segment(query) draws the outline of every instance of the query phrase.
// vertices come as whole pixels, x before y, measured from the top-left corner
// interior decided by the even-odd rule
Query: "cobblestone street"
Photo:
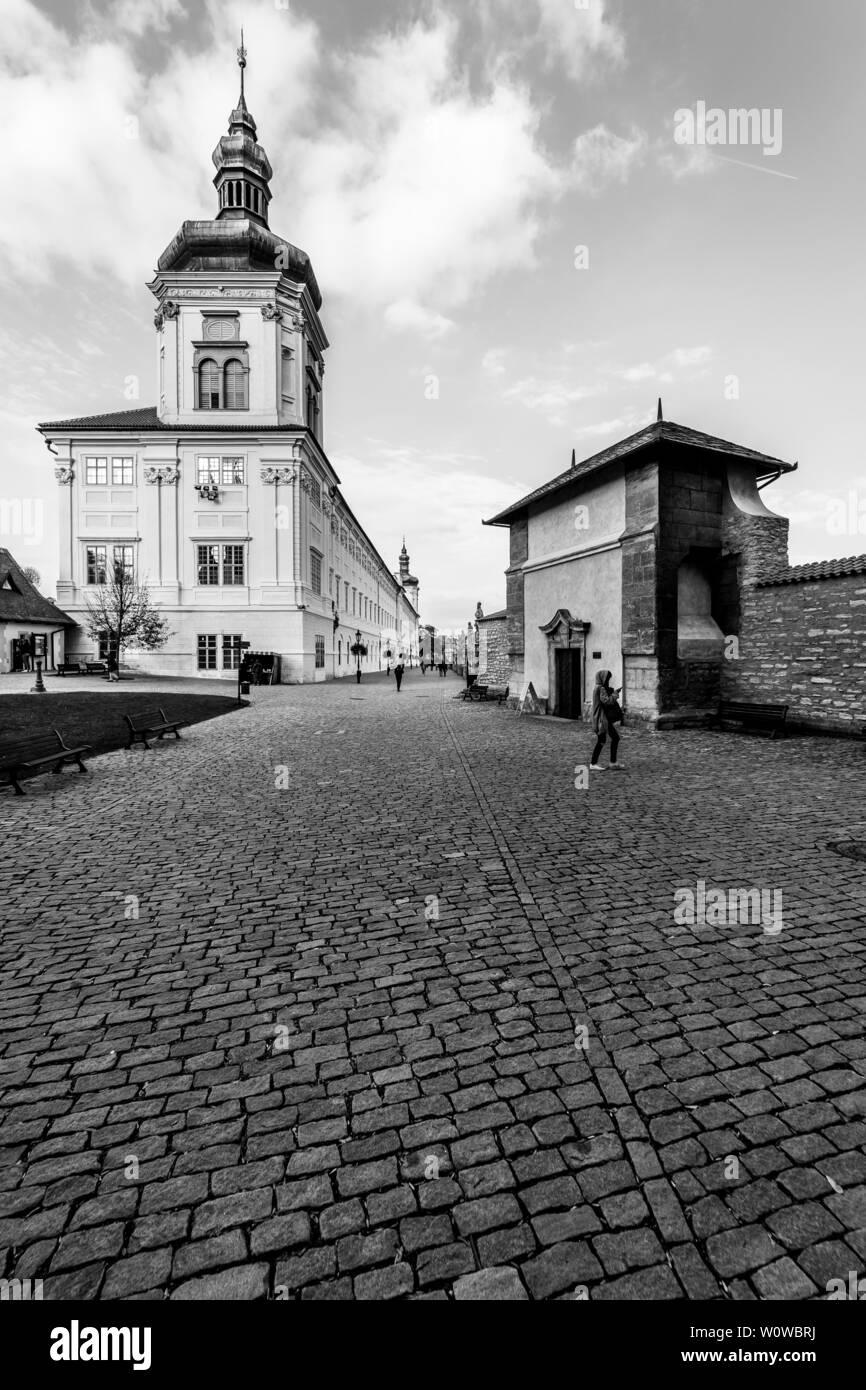
[[[459,681],[409,671],[400,695],[386,679],[252,690],[251,707],[187,730],[181,743],[94,758],[88,776],[41,777],[0,799],[3,857],[0,1239],[6,1277],[43,1277],[45,1298],[789,1299],[827,1297],[827,1284],[866,1267],[866,863],[830,851],[827,841],[866,840],[863,745],[845,740],[623,730],[622,773],[580,777],[592,742],[586,726],[455,701]],[[756,922],[684,925],[675,920],[677,890],[764,888],[782,905],[775,932]]]

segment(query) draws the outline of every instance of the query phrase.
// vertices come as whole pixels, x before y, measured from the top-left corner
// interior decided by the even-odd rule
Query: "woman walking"
[[[618,700],[622,687],[613,689],[610,684],[612,677],[610,670],[601,670],[596,673],[592,704],[592,721],[596,736],[596,741],[591,757],[590,770],[601,771],[606,770],[599,766],[598,760],[608,735],[610,739],[610,770],[620,770],[617,760],[617,755],[619,740],[616,724],[623,716]]]

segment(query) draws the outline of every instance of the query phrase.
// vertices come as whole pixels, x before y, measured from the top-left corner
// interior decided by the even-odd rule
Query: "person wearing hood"
[[[612,673],[608,670],[599,670],[596,674],[593,694],[591,719],[596,735],[596,741],[591,757],[590,770],[603,771],[598,762],[599,757],[608,736],[610,737],[610,770],[619,770],[617,755],[619,740],[616,724],[623,716],[618,700],[622,688],[611,688]]]

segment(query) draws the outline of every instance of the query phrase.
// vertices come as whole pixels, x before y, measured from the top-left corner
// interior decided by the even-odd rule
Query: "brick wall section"
[[[508,646],[511,657],[519,657],[521,666],[525,650],[524,641],[524,600],[525,578],[523,571],[519,567],[528,559],[528,519],[524,517],[512,522],[510,526],[510,561],[509,568],[506,572],[506,603],[508,614]]]
[[[479,681],[499,685],[509,685],[510,681],[511,664],[509,654],[508,626],[506,617],[483,620],[479,626],[486,635],[486,662],[479,672]]]
[[[625,479],[626,499],[626,523],[622,543],[622,651],[625,656],[655,654],[657,618],[656,608],[657,559],[659,504],[657,463],[653,461],[639,468],[627,470]]]
[[[725,699],[773,701],[790,704],[789,719],[804,726],[849,733],[866,725],[866,574],[760,587],[748,583],[742,590],[739,659],[722,662],[722,694]]]

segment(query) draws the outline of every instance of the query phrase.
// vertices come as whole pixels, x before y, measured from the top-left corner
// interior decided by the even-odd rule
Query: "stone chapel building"
[[[245,49],[240,48],[241,97],[213,154],[218,209],[215,218],[185,221],[160,257],[149,287],[155,297],[158,405],[41,424],[60,488],[58,602],[81,625],[69,638],[70,655],[101,655],[82,625],[85,597],[121,564],[146,584],[172,630],[167,646],[155,652],[126,652],[129,666],[162,674],[220,676],[240,665],[241,643],[278,657],[282,681],[319,681],[348,674],[356,667],[350,649],[358,630],[367,649],[361,669],[384,669],[386,651],[418,646],[417,590],[392,573],[345,497],[324,448],[324,358],[328,343],[320,316],[322,298],[309,256],[272,232],[268,222],[272,170],[244,96]]]
[[[866,730],[866,556],[794,567],[787,565],[788,521],[765,506],[763,489],[798,466],[663,419],[633,435],[572,467],[484,523],[510,529],[510,563],[506,573],[507,609],[484,620],[485,669],[478,677],[509,684],[512,696],[524,696],[530,684],[548,714],[574,718],[586,717],[596,672],[607,667],[623,690],[625,712],[660,727],[706,722],[723,698],[789,703],[791,722],[848,732]]]

